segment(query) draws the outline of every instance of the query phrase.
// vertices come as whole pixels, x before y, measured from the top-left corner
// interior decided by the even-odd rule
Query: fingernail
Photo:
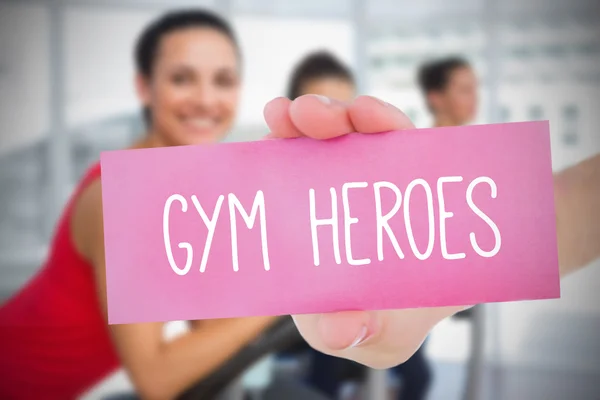
[[[375,100],[380,104],[385,107],[390,107],[391,105],[391,104],[380,99],[376,97],[371,97]]]
[[[327,97],[322,95],[311,95],[313,96],[319,100],[322,103],[326,105],[330,105],[331,104],[331,100]]]
[[[356,347],[362,343],[363,342],[364,342],[367,336],[368,330],[367,325],[363,326],[359,332],[359,333],[355,339],[349,347],[352,348]]]

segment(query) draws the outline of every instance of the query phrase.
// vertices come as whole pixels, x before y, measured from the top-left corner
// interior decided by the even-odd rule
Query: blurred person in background
[[[356,97],[356,88],[355,79],[350,68],[334,55],[326,51],[317,51],[307,55],[295,66],[290,79],[288,90],[288,98],[293,100],[306,94],[319,95],[349,103]],[[303,348],[310,353],[312,360],[307,379],[309,385],[332,397],[336,397],[339,393],[343,383],[357,383],[365,380],[365,370],[361,365],[349,360],[329,356],[320,352],[312,351],[307,345]],[[393,368],[393,372],[403,377],[399,398],[405,400],[421,400],[425,398],[431,383],[432,372],[425,356],[424,346],[421,346],[412,357],[405,362]],[[296,351],[303,350],[301,345]]]
[[[475,119],[478,111],[478,82],[475,72],[469,62],[461,57],[454,56],[437,59],[427,62],[418,69],[417,80],[418,85],[424,97],[427,107],[432,114],[434,127],[458,126],[467,125]],[[469,309],[455,314],[456,319],[471,319],[473,310]]]
[[[435,127],[454,126],[466,125],[475,119],[478,111],[478,83],[476,75],[470,64],[465,60],[459,57],[449,57],[429,62],[418,70],[418,84],[425,98],[427,106],[433,116]]]
[[[287,93],[287,97],[292,100],[306,94],[312,94],[321,95],[344,102],[351,102],[356,96],[356,89],[354,77],[349,67],[348,67],[334,55],[326,51],[316,51],[306,56],[295,66],[290,79]]]
[[[319,95],[347,103],[351,102],[356,96],[356,90],[354,78],[351,69],[334,55],[327,51],[322,50],[310,53],[303,58],[295,65],[290,78],[287,91],[287,97],[292,100],[307,94]],[[285,356],[302,354],[308,355],[309,363],[306,380],[307,384],[333,399],[337,398],[342,384],[350,382],[357,383],[364,378],[363,366],[352,361],[330,356],[313,350],[305,341],[281,355]]]

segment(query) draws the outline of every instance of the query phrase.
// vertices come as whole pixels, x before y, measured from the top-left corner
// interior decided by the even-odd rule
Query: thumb
[[[293,315],[292,317],[299,331],[306,341],[314,348],[326,354],[339,356],[345,349],[358,348],[374,341],[379,336],[382,329],[381,319],[378,312],[366,311],[346,311],[330,313]]]
[[[355,311],[349,311],[347,312],[342,312],[322,314],[319,315],[316,327],[317,333],[321,339],[325,347],[331,350],[336,351],[359,346],[369,342],[377,335],[380,327],[376,314],[375,312]]]

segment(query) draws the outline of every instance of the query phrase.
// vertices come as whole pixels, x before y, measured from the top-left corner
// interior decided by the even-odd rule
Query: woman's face
[[[461,67],[452,72],[446,88],[440,94],[437,100],[437,104],[435,108],[442,113],[446,117],[451,119],[458,125],[466,124],[475,119],[477,113],[478,95],[478,85],[477,78],[473,70],[468,67]]]
[[[187,28],[167,34],[162,38],[154,61],[152,73],[149,79],[138,77],[138,90],[143,104],[151,109],[151,134],[160,146],[202,144],[220,140],[226,135],[234,122],[240,89],[239,60],[234,44],[227,36],[213,29],[207,28]]]

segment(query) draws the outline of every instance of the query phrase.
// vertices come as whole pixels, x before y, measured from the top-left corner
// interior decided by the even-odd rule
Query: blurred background
[[[325,48],[353,67],[361,93],[375,95],[403,109],[419,127],[429,127],[432,122],[415,80],[417,67],[426,60],[447,55],[463,55],[475,66],[481,85],[480,123],[539,120],[550,120],[554,169],[562,169],[600,151],[600,23],[599,2],[591,0],[455,0],[451,1],[359,0],[221,0],[68,0],[62,1],[0,0],[0,300],[12,295],[41,266],[58,214],[84,170],[98,158],[100,151],[125,147],[145,130],[134,89],[133,44],[144,25],[164,11],[186,6],[201,6],[221,12],[234,23],[244,54],[244,84],[241,111],[229,141],[256,140],[267,132],[261,110],[267,101],[285,93],[287,81],[295,63],[308,52]],[[474,319],[443,321],[433,332],[425,350],[435,369],[430,399],[461,399],[468,382],[476,393],[474,399],[600,399],[600,301],[600,268],[594,267],[562,281],[562,300],[484,305]],[[86,396],[91,399],[132,388],[125,374],[119,372]],[[395,383],[389,376],[371,376],[378,386]],[[257,369],[244,383],[250,385],[269,371]],[[169,333],[175,335],[181,327],[174,322]],[[468,374],[471,362],[478,366]]]

